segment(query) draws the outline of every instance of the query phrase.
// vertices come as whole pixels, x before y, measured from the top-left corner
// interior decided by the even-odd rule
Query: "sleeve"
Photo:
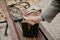
[[[60,10],[54,6],[52,5],[51,5],[48,7],[43,11],[42,12],[40,15],[44,18],[43,19],[50,23],[53,19],[59,12]]]

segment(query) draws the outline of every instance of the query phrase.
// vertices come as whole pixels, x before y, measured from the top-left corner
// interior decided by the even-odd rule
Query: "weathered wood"
[[[21,36],[21,32],[19,28],[20,27],[17,27],[13,21],[12,16],[11,16],[9,8],[7,6],[6,0],[2,0],[2,7],[5,13],[7,21],[10,31],[12,39],[13,40],[21,40],[20,34]]]
[[[39,29],[37,40],[46,40],[46,39],[43,34],[40,28]]]

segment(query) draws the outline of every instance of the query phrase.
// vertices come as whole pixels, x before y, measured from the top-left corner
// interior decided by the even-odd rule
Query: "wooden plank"
[[[44,36],[43,35],[39,29],[37,40],[46,40]]]
[[[6,0],[2,0],[2,7],[5,13],[7,21],[10,31],[12,39],[13,40],[21,40],[20,34],[21,36],[20,32],[21,34],[20,30],[14,23],[11,15],[10,12],[9,8],[7,6]]]
[[[46,40],[51,40],[48,38],[52,37],[51,36],[48,31],[48,29],[47,31],[45,27],[41,22],[39,28],[41,29]],[[52,40],[54,39],[50,39]],[[48,37],[47,38],[47,36],[48,36]]]

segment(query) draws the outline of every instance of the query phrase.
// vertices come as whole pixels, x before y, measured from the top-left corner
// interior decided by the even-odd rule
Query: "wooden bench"
[[[52,22],[51,24],[49,25],[49,23],[45,22],[40,23],[40,26],[39,26],[42,31],[45,35],[48,40],[60,40],[60,26],[56,26],[58,24],[58,25],[60,25],[58,24],[59,22],[57,24]],[[54,21],[54,22],[57,22],[57,21]],[[55,25],[55,26],[54,26]]]

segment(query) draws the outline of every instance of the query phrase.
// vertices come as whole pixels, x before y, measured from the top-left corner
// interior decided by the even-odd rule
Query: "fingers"
[[[39,19],[34,22],[37,23],[41,22],[41,20]]]
[[[25,20],[26,18],[26,22],[32,25],[33,25],[42,21],[42,20],[41,16],[32,16],[28,17],[24,17]]]
[[[34,25],[35,23],[36,22],[28,21],[29,24]]]
[[[40,16],[35,17],[35,20],[32,20],[36,22],[34,23],[38,23],[42,21],[42,17]]]
[[[28,20],[32,20],[35,19],[31,16],[25,17],[27,16],[23,16],[24,19]]]
[[[25,20],[27,23],[31,25],[35,25],[36,23],[32,21],[28,20]]]

